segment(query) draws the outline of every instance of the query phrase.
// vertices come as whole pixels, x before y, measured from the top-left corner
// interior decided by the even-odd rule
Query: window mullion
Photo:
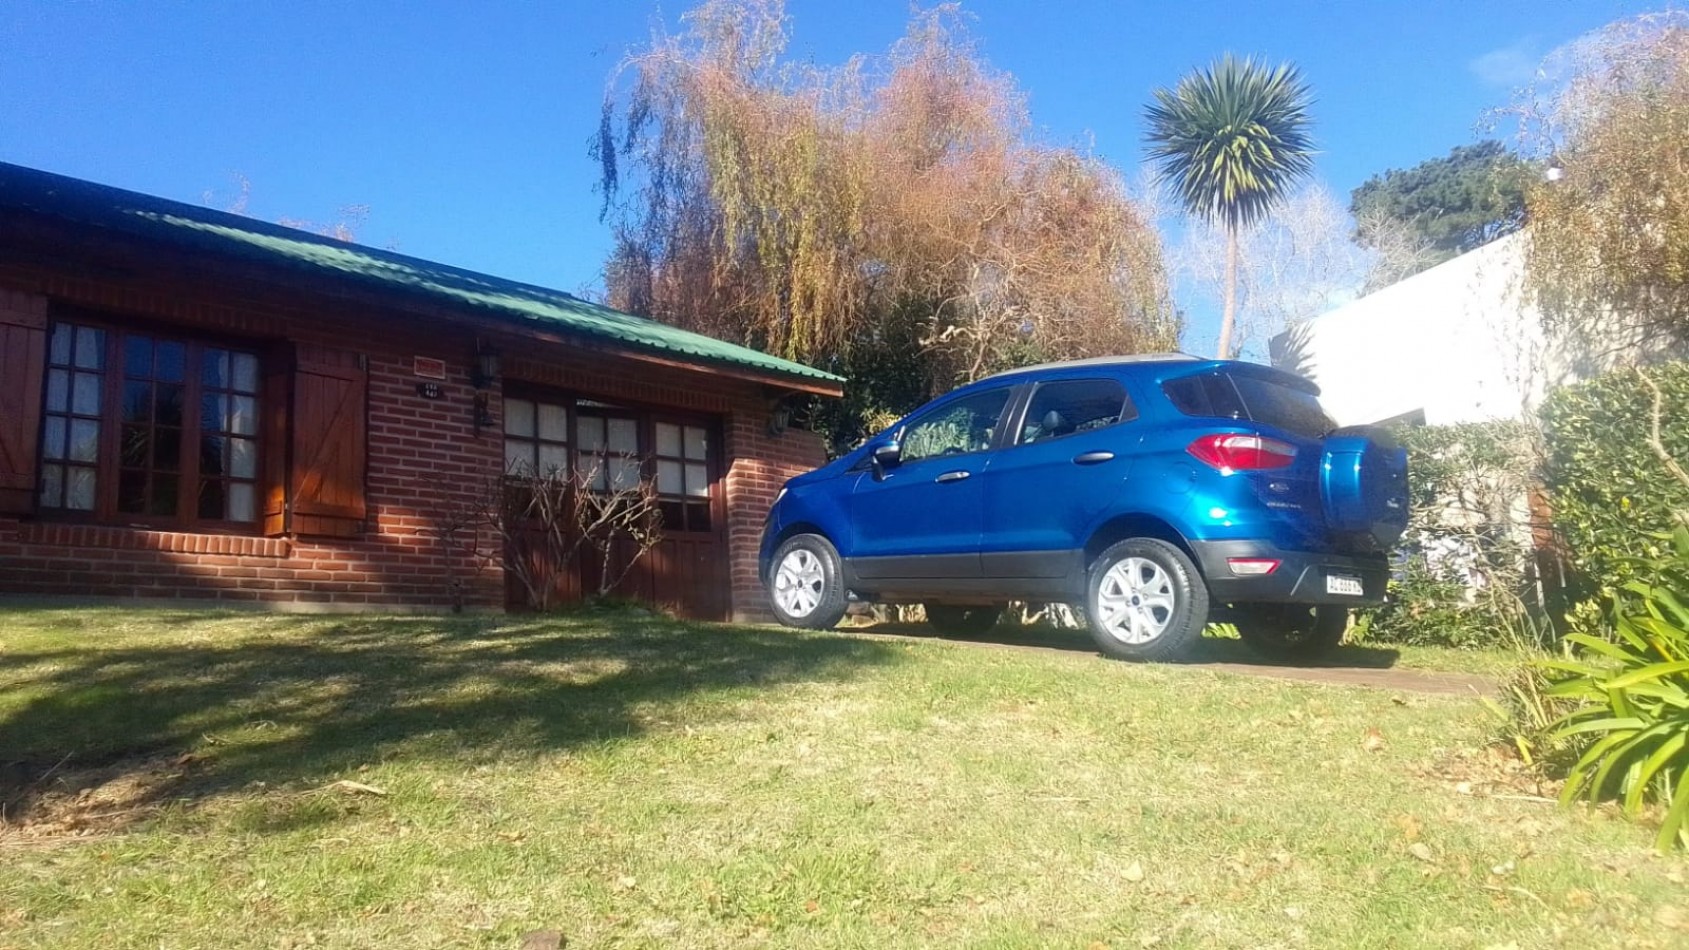
[[[201,389],[203,377],[202,345],[196,342],[188,342],[184,349],[183,412],[178,464],[177,518],[184,526],[197,526],[199,519],[198,506],[199,484],[199,451],[202,435],[200,424],[201,406]]]
[[[105,349],[103,371],[101,376],[100,443],[95,462],[95,497],[94,514],[97,520],[110,521],[118,517],[117,503],[122,431],[122,398],[125,375],[121,370],[125,334],[109,329],[105,334]]]

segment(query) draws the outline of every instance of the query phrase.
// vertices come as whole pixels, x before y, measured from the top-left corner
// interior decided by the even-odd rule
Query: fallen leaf
[[[1467,781],[1460,781],[1455,786],[1455,790],[1458,794],[1465,795],[1469,795],[1473,794],[1473,787],[1471,783]]]
[[[1405,841],[1412,842],[1418,840],[1422,832],[1422,826],[1418,819],[1411,815],[1404,814],[1396,817],[1394,822],[1400,831],[1402,837]]]
[[[1421,861],[1428,862],[1434,862],[1435,858],[1433,852],[1427,845],[1422,842],[1413,842],[1407,849],[1410,855]]]
[[[631,890],[637,886],[637,879],[632,876],[622,876],[617,879],[616,884],[617,888],[623,890]]]
[[[814,915],[819,912],[820,908],[818,901],[811,899],[804,904],[806,913]]]
[[[1392,697],[1392,701],[1395,705],[1404,706],[1410,705],[1406,697],[1400,695],[1396,695]]]
[[[1368,727],[1360,745],[1366,752],[1378,752],[1383,750],[1385,746],[1385,741],[1381,731],[1376,727]]]
[[[1293,906],[1284,908],[1285,915],[1292,920],[1300,920],[1304,913],[1302,909]]]
[[[1124,870],[1124,877],[1128,882],[1135,883],[1143,881],[1145,877],[1145,872],[1140,862],[1135,861]]]
[[[328,789],[358,794],[365,794],[380,797],[388,796],[388,792],[384,789],[359,782],[348,780],[339,780],[327,786]]]
[[[1516,867],[1516,863],[1512,859],[1491,867],[1491,873],[1496,876],[1503,877],[1512,874]]]

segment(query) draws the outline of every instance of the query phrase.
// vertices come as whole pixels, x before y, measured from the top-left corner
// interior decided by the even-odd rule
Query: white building
[[[1275,355],[1289,345],[1302,353],[1289,367],[1312,377],[1322,389],[1322,403],[1340,425],[1375,423],[1405,417],[1434,425],[1523,417],[1535,409],[1547,388],[1571,378],[1564,361],[1550,358],[1543,343],[1540,313],[1522,299],[1521,282],[1527,233],[1519,231],[1338,308],[1272,340]]]

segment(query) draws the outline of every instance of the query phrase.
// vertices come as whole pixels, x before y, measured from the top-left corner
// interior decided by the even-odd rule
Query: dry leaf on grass
[[[1145,872],[1140,862],[1135,861],[1124,870],[1124,877],[1128,882],[1135,883],[1143,881],[1145,877]]]
[[[1385,741],[1381,731],[1376,727],[1368,727],[1360,745],[1366,752],[1378,752],[1383,750],[1385,746]]]
[[[323,790],[341,791],[353,794],[362,794],[385,798],[389,793],[383,789],[363,783],[349,780],[340,780],[325,786]]]
[[[1422,842],[1415,842],[1408,846],[1408,853],[1420,861],[1428,862],[1435,862],[1435,857],[1432,851],[1427,845]]]

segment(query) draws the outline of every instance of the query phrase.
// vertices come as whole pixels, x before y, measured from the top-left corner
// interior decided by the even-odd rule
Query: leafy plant
[[[1566,803],[1581,797],[1594,801],[1616,791],[1627,815],[1637,815],[1650,799],[1664,803],[1667,811],[1655,844],[1663,852],[1677,840],[1689,847],[1689,603],[1689,529],[1679,528],[1669,538],[1673,553],[1647,564],[1655,579],[1629,582],[1626,587],[1640,598],[1640,609],[1625,609],[1623,600],[1615,600],[1616,638],[1612,641],[1577,632],[1566,639],[1581,649],[1571,658],[1541,661],[1554,680],[1548,694],[1578,703],[1556,723],[1549,739],[1591,741],[1571,769],[1561,799]]]
[[[1542,410],[1547,452],[1544,479],[1551,496],[1554,526],[1577,582],[1570,599],[1586,603],[1572,612],[1572,627],[1586,632],[1599,629],[1600,605],[1623,593],[1628,582],[1639,579],[1642,566],[1666,555],[1669,546],[1658,532],[1675,524],[1689,508],[1689,490],[1658,457],[1689,458],[1689,363],[1667,363],[1641,372],[1627,369],[1554,391]],[[1652,448],[1656,436],[1661,452]]]
[[[1397,552],[1396,569],[1385,605],[1361,613],[1358,626],[1369,640],[1463,648],[1502,645],[1520,630],[1539,637],[1545,627],[1531,598],[1526,528],[1519,515],[1528,491],[1532,468],[1530,432],[1515,422],[1407,428],[1398,435],[1409,453],[1411,521]]]

